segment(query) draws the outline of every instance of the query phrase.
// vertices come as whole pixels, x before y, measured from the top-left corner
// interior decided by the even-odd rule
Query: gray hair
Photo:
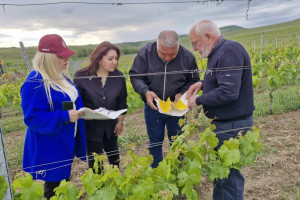
[[[219,37],[221,34],[220,30],[215,23],[209,20],[203,20],[199,21],[193,25],[190,31],[190,34],[193,31],[195,31],[196,35],[198,35],[211,34],[217,37]]]
[[[165,30],[167,31],[162,31],[159,35],[157,41],[157,45],[162,44],[164,47],[173,48],[176,46],[178,47],[179,45],[179,40],[180,42],[178,34],[174,31],[170,30]]]

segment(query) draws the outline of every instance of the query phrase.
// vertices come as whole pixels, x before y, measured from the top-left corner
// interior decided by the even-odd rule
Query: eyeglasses
[[[193,48],[196,48],[198,44],[199,40],[195,41],[197,42],[194,42],[191,44]]]

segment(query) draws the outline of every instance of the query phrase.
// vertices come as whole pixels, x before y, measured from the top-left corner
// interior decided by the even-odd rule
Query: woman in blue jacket
[[[27,130],[25,139],[23,159],[23,170],[31,173],[34,179],[40,179],[45,181],[44,190],[44,196],[48,199],[55,194],[53,189],[58,186],[61,181],[70,177],[71,167],[74,155],[85,161],[86,159],[86,150],[84,122],[80,117],[83,113],[77,110],[83,107],[83,103],[80,95],[75,86],[69,78],[67,72],[69,57],[76,53],[68,49],[62,37],[55,35],[46,35],[40,39],[37,53],[33,61],[34,70],[28,76],[21,88],[21,105],[24,116],[24,122],[27,126]],[[71,104],[71,109],[66,110],[64,104]]]

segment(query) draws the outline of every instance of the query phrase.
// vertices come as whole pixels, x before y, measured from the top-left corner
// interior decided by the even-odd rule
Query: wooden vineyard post
[[[19,42],[23,56],[26,62],[27,68],[29,72],[31,72],[33,68],[30,63],[27,55],[26,50],[24,46],[22,41]]]
[[[261,38],[260,49],[260,60],[262,60],[263,44],[263,34],[261,34]]]

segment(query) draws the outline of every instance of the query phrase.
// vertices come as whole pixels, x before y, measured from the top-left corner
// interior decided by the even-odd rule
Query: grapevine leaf
[[[153,194],[154,188],[154,183],[152,179],[152,178],[149,177],[145,180],[147,181],[142,181],[142,183],[137,185],[134,189],[133,192],[133,194],[130,199],[138,199],[136,200],[142,199],[140,200],[146,199],[150,199],[151,195]]]
[[[239,147],[239,140],[237,139],[230,138],[229,140],[225,141],[224,140],[224,145],[228,147],[229,150],[238,149]]]
[[[106,185],[99,190],[95,193],[94,198],[98,200],[101,199],[110,200],[114,200],[117,193],[117,189],[113,186],[112,186],[109,184]]]
[[[217,137],[214,135],[210,135],[206,137],[207,139],[207,141],[211,149],[212,148],[213,149],[214,148],[218,145],[219,141]]]
[[[175,185],[177,184],[167,184],[168,187],[174,195],[178,195],[179,191],[177,186]]]
[[[40,199],[44,194],[43,188],[41,184],[42,183],[37,182],[33,182],[31,186],[32,187],[26,187],[22,188],[20,192],[22,195],[21,194],[21,199],[27,200],[36,199]]]
[[[99,186],[98,180],[100,180],[100,175],[96,174],[93,173],[92,169],[90,169],[82,176],[80,177],[81,181],[84,191],[85,189],[88,195],[93,195],[97,190],[97,189]],[[80,193],[81,196],[83,192],[83,189]]]
[[[0,176],[0,199],[3,199],[8,187],[8,184],[6,182],[4,177],[2,176]]]
[[[257,153],[262,149],[262,144],[259,142],[255,142],[251,145],[253,146],[253,150],[256,154]]]
[[[66,180],[62,180],[59,186],[60,187],[55,188],[54,190],[57,197],[61,197],[60,199],[65,200],[69,200],[77,199],[79,193],[78,188],[74,185],[70,185],[70,182],[66,182]]]
[[[227,166],[229,166],[238,162],[239,162],[240,158],[240,153],[238,149],[229,150],[228,147],[223,145],[218,151],[220,156],[221,160],[225,162],[223,163]]]
[[[246,137],[245,137],[241,139],[240,144],[240,148],[245,155],[248,155],[252,150],[253,152],[253,147]]]
[[[20,188],[21,199],[27,200],[34,199],[40,199],[40,197],[44,195],[43,187],[42,187],[41,183],[37,182],[34,182],[31,174],[30,173],[26,173],[24,176],[20,176],[14,181],[13,186],[15,188]]]
[[[228,177],[229,171],[230,173],[229,167],[225,166],[223,166],[219,160],[218,161],[214,161],[209,165],[207,173],[208,173],[208,179],[211,181],[219,179],[223,179]]]
[[[257,142],[260,136],[260,134],[258,132],[254,131],[253,132],[249,131],[250,132],[246,132],[248,133],[243,137],[248,138],[246,139],[250,142],[249,143]]]
[[[250,152],[249,154],[245,155],[242,154],[241,158],[239,163],[240,167],[251,164],[253,162],[256,155],[254,152]]]

